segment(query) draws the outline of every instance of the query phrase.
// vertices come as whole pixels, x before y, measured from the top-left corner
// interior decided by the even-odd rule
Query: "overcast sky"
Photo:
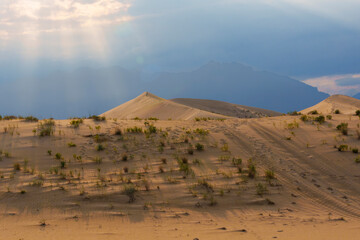
[[[165,71],[193,69],[211,60],[230,62],[237,61],[259,68],[303,79],[329,75],[354,74],[360,73],[360,0],[194,0],[24,0],[0,0],[0,81],[8,81],[19,76],[22,72],[46,73],[55,69],[69,69],[81,66],[109,66],[118,65],[150,71]]]

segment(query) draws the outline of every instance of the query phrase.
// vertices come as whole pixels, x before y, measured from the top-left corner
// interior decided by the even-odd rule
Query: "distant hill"
[[[187,98],[210,99],[267,109],[285,113],[294,110],[304,109],[311,106],[328,97],[329,95],[318,91],[317,89],[304,83],[288,77],[264,71],[259,71],[247,66],[237,63],[223,63],[211,62],[192,72],[174,73],[164,73],[159,75],[155,80],[148,84],[147,89],[155,94],[163,96],[165,98]]]
[[[356,93],[358,94],[353,95],[353,98],[359,99],[360,101],[360,93]]]
[[[333,112],[338,109],[342,114],[355,114],[355,110],[360,110],[360,100],[348,96],[342,95],[333,95],[328,98],[313,106],[308,108],[301,111],[304,115],[312,111],[316,110],[320,113],[327,114],[335,113]]]
[[[226,118],[225,116],[205,111],[187,106],[164,99],[154,95],[148,92],[144,92],[144,93],[134,99],[131,100],[102,114],[104,116],[112,118],[125,119],[132,119],[137,117],[142,119],[147,118],[154,117],[163,120],[167,120],[171,118],[173,120],[189,120],[193,119],[197,117],[215,118]]]
[[[206,111],[224,115],[239,118],[251,118],[271,116],[280,116],[281,113],[269,110],[258,108],[234,104],[221,101],[211,100],[198,99],[182,98],[175,99],[171,99],[171,101],[188,106],[194,108],[200,109]]]

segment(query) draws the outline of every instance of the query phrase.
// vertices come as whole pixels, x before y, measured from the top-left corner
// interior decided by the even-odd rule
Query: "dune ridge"
[[[311,107],[305,109],[301,111],[304,115],[312,111],[316,110],[320,113],[326,114],[330,114],[335,112],[335,110],[339,110],[344,114],[355,114],[355,111],[360,109],[360,100],[359,100],[355,98],[343,95],[333,95],[315,105]]]
[[[197,117],[216,118],[229,118],[229,117],[222,115],[205,111],[187,106],[174,102],[164,99],[153,94],[148,92],[145,92],[133,99],[100,115],[108,117],[122,119],[144,118],[155,117],[162,120],[166,120],[170,119],[177,120],[188,120],[193,119]]]

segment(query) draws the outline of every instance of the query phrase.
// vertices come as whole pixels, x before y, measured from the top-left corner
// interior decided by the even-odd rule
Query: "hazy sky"
[[[192,69],[211,60],[241,62],[263,69],[301,78],[328,75],[353,74],[360,73],[360,0],[200,0],[36,0],[0,0],[0,82],[19,77],[21,73],[45,74],[56,69],[67,69],[82,66],[108,66],[117,65],[154,71]]]

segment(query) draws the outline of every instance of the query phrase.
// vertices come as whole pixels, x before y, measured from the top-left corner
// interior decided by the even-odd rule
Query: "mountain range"
[[[226,63],[210,62],[194,71],[175,73],[156,73],[149,76],[141,71],[125,69],[120,67],[102,68],[80,68],[72,72],[57,71],[45,77],[35,77],[23,78],[16,81],[0,83],[0,100],[3,104],[0,109],[0,114],[26,115],[30,114],[45,118],[49,117],[60,118],[66,118],[74,116],[87,116],[91,114],[99,114],[115,107],[139,95],[143,92],[148,91],[168,99],[177,98],[210,99],[254,107],[262,108],[284,113],[309,107],[327,98],[329,95],[318,91],[317,89],[292,78],[265,71],[261,71],[239,63]]]

